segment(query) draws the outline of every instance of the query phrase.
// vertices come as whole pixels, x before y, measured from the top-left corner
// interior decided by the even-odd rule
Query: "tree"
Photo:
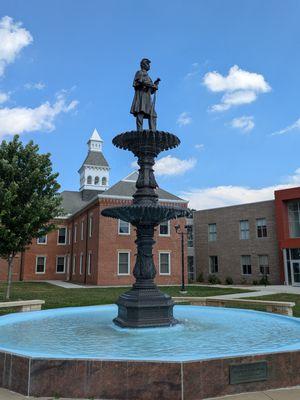
[[[18,252],[22,252],[30,245],[33,239],[45,234],[54,229],[54,225],[51,221],[61,213],[60,205],[61,201],[58,191],[60,187],[57,181],[58,174],[52,172],[52,164],[50,158],[50,154],[39,154],[39,147],[31,141],[24,146],[17,135],[10,142],[2,141],[0,148],[0,257],[6,260],[8,265],[7,282],[7,287],[5,297],[8,300],[10,296],[14,258]]]

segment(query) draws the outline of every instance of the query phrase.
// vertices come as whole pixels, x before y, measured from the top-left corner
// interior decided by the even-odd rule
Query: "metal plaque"
[[[261,381],[267,380],[268,377],[267,364],[266,360],[261,362],[258,362],[243,364],[230,365],[229,370],[229,384],[236,384],[252,382]]]

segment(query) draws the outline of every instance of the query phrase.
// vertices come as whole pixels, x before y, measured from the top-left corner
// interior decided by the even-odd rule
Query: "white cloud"
[[[23,28],[21,22],[14,22],[12,18],[8,16],[4,16],[0,21],[0,75],[1,77],[4,73],[6,66],[14,61],[16,57],[21,51],[25,47],[29,45],[33,40],[30,32]]]
[[[191,124],[192,120],[190,113],[186,112],[182,112],[179,116],[177,120],[177,124],[180,126],[183,126]]]
[[[62,113],[67,113],[76,108],[78,101],[74,100],[68,103],[66,100],[66,92],[63,91],[56,95],[56,101],[52,104],[46,102],[35,108],[24,107],[6,108],[0,109],[0,137],[7,135],[22,134],[22,133],[38,131],[51,131],[55,129],[55,118]]]
[[[195,167],[197,161],[193,158],[188,159],[184,160],[179,159],[170,155],[169,155],[162,158],[157,161],[154,167],[155,173],[159,176],[169,176],[182,175],[189,170]]]
[[[9,93],[0,92],[0,104],[2,104],[6,102],[7,100],[8,102],[9,97]]]
[[[196,144],[194,147],[199,150],[205,149],[203,148],[205,147],[204,144]]]
[[[25,89],[29,89],[27,90],[34,89],[41,90],[45,88],[46,84],[42,82],[38,82],[36,83],[27,83],[24,85]]]
[[[191,71],[186,74],[184,78],[185,80],[189,79],[193,77],[199,73],[199,69],[200,69],[199,63],[196,62],[191,65]]]
[[[242,186],[221,186],[199,189],[193,189],[189,191],[181,193],[181,196],[189,200],[189,207],[197,209],[208,209],[233,205],[249,203],[268,200],[272,200],[274,197],[274,191],[286,188],[294,187],[300,185],[300,168],[295,170],[294,174],[285,178],[285,183],[256,189]]]
[[[188,159],[184,160],[179,159],[170,155],[168,155],[158,160],[154,166],[154,169],[157,176],[175,176],[182,175],[189,170],[195,167],[197,160],[193,158]],[[138,163],[135,161],[130,164],[134,168],[138,168]]]
[[[246,71],[241,69],[236,65],[230,68],[228,75],[224,76],[215,71],[206,73],[203,78],[203,84],[212,92],[218,93],[219,92],[224,92],[220,103],[212,106],[211,111],[224,111],[234,106],[251,103],[256,100],[259,93],[265,93],[270,91],[271,89],[270,85],[266,82],[265,78],[260,74]]]
[[[253,129],[255,125],[253,116],[241,116],[243,117],[235,118],[233,119],[230,124],[231,126],[232,127],[240,130],[247,133],[248,132],[249,132]]]
[[[290,125],[283,129],[272,133],[271,136],[278,135],[282,135],[295,130],[300,130],[300,117],[296,122]]]

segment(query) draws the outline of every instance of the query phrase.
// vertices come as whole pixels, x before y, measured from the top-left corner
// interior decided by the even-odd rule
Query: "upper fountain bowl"
[[[137,157],[142,154],[150,153],[156,156],[161,152],[167,150],[177,147],[180,143],[180,139],[175,135],[168,132],[162,131],[158,131],[144,130],[142,131],[131,131],[122,133],[118,135],[113,139],[113,143],[116,147],[131,151]]]

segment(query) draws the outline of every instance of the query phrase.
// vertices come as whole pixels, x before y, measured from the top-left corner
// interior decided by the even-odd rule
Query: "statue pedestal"
[[[133,285],[132,289],[120,296],[117,302],[118,308],[118,316],[114,319],[114,323],[121,327],[134,328],[159,327],[176,325],[177,321],[173,316],[173,310],[174,302],[170,296],[160,291],[153,282],[137,282]]]

